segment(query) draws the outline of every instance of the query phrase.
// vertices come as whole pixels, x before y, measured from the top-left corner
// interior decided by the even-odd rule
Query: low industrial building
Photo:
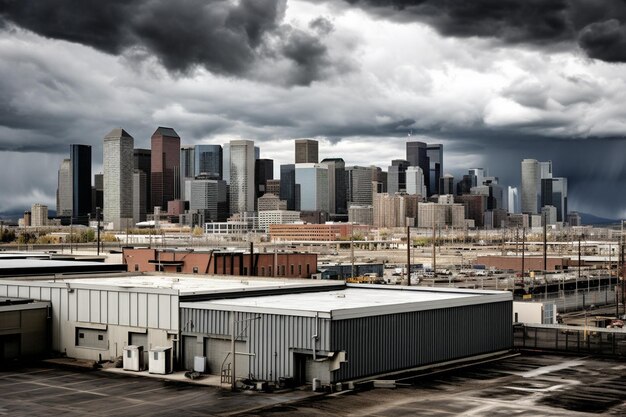
[[[344,280],[351,277],[363,276],[366,274],[376,274],[377,277],[382,277],[384,272],[384,265],[380,263],[325,263],[320,265],[319,266],[319,272],[317,275],[318,279]]]
[[[476,265],[484,265],[485,267],[505,270],[522,271],[522,264],[525,271],[542,271],[544,268],[544,260],[542,256],[525,256],[522,260],[522,255],[518,256],[478,256],[473,263]],[[557,257],[547,257],[546,261],[547,271],[554,271],[567,270],[571,263],[570,258]]]
[[[156,272],[218,275],[300,278],[310,278],[317,270],[317,254],[305,252],[255,252],[250,257],[250,252],[240,251],[197,251],[184,249],[124,248],[123,253],[123,260],[130,272]]]
[[[416,287],[352,285],[339,281],[185,275],[124,273],[86,273],[81,275],[25,276],[0,279],[0,296],[26,298],[45,302],[50,323],[52,350],[78,359],[111,360],[122,355],[127,345],[144,346],[143,352],[158,348],[170,355],[175,369],[193,369],[198,357],[203,357],[209,373],[274,382],[292,378],[295,383],[309,383],[315,378],[325,384],[362,379],[440,363],[506,351],[512,347],[512,294],[508,292]],[[22,261],[36,270],[36,264],[45,260],[30,259]]]
[[[31,299],[12,297],[0,297],[0,365],[14,359],[37,357],[41,357],[49,353],[49,339],[50,335],[49,316],[51,303],[38,301]]]

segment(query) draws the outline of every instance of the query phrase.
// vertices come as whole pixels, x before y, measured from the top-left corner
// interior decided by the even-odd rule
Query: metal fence
[[[604,285],[604,286],[574,290],[562,290],[557,292],[541,293],[533,294],[531,299],[525,299],[521,296],[514,296],[515,301],[541,302],[546,301],[553,302],[556,306],[558,312],[561,313],[580,310],[594,306],[600,306],[614,304],[616,300],[615,285]]]
[[[560,325],[521,325],[514,327],[514,346],[519,349],[532,349],[587,354],[607,355],[621,357],[626,357],[626,329],[610,329],[591,327],[583,327]]]

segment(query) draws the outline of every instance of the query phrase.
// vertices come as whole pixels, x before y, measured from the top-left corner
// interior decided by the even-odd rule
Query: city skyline
[[[343,158],[347,166],[372,164],[386,168],[393,159],[404,158],[403,146],[409,133],[414,140],[445,145],[444,171],[458,177],[470,167],[483,167],[498,176],[503,184],[520,186],[519,161],[523,159],[552,160],[569,184],[569,209],[613,218],[626,217],[626,197],[616,191],[626,179],[622,156],[626,151],[624,136],[626,113],[619,99],[626,95],[622,41],[624,6],[597,1],[594,6],[598,13],[587,13],[583,2],[567,1],[537,12],[538,5],[512,1],[497,13],[485,13],[483,2],[476,2],[460,10],[454,2],[442,6],[432,5],[428,14],[421,5],[394,8],[374,1],[361,1],[355,7],[341,1],[264,1],[221,2],[223,15],[194,1],[174,6],[164,2],[129,2],[123,13],[114,5],[106,15],[94,4],[69,7],[62,1],[21,8],[29,1],[1,5],[3,40],[0,44],[0,90],[8,103],[0,112],[1,191],[14,199],[0,203],[0,212],[18,211],[37,201],[54,207],[57,171],[71,143],[92,145],[93,173],[102,171],[102,136],[119,126],[134,136],[136,148],[149,148],[149,139],[156,126],[171,126],[181,135],[183,145],[222,144],[238,139],[254,140],[261,149],[261,157],[274,159],[275,178],[280,165],[293,162],[293,139],[319,139],[319,158]],[[162,29],[149,26],[163,15],[175,17],[166,32],[190,46],[182,51],[168,48]],[[89,23],[94,16],[101,18],[100,36],[93,37]],[[206,26],[207,21],[215,22],[216,29],[200,36],[193,29]],[[220,28],[233,35],[231,46],[217,36]],[[50,15],[65,23],[64,30],[49,26]],[[472,17],[472,24],[463,25],[462,12]],[[230,51],[220,59],[214,48]],[[486,34],[483,27],[498,28]],[[271,45],[273,54],[263,54]]]

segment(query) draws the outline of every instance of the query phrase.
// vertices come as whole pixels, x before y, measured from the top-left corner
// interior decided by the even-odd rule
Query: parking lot
[[[226,390],[210,387],[197,386],[148,378],[118,375],[97,371],[86,372],[47,368],[28,368],[19,370],[0,371],[0,415],[21,416],[69,416],[102,415],[145,416],[169,416],[177,414],[189,416],[202,415],[226,415],[301,398],[312,395],[309,391],[298,391],[269,394],[253,392],[232,393]]]

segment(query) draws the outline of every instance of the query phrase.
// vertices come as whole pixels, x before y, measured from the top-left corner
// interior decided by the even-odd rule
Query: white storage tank
[[[172,372],[172,347],[153,347],[149,352],[149,373],[156,374],[168,374]]]
[[[144,363],[143,346],[128,345],[123,348],[123,369],[133,371],[142,371],[144,368]]]

